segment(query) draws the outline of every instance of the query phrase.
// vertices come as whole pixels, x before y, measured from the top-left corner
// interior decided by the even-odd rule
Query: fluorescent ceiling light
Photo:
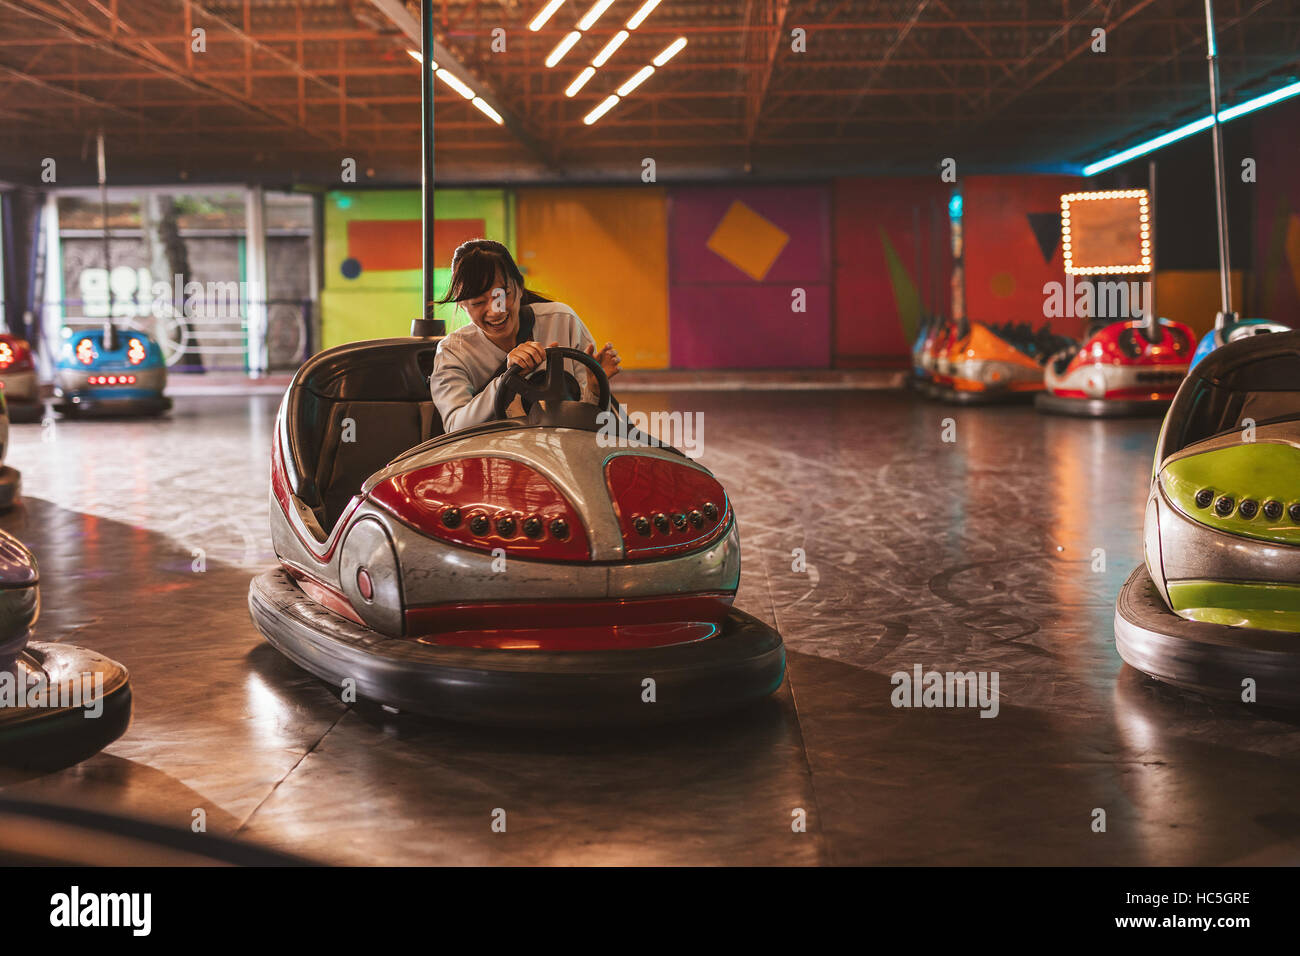
[[[1091,176],[1150,153],[1209,128],[1213,125],[1212,116],[1207,116],[1085,166],[1082,171],[1083,176]],[[1219,121],[1223,123],[1285,99],[1300,95],[1300,81],[1218,112]]]
[[[1224,122],[1280,101],[1300,94],[1300,81],[1229,108],[1219,111],[1219,121]]]
[[[620,97],[625,97],[649,77],[654,71],[654,67],[647,65],[640,70],[622,85],[618,88],[617,92]]]
[[[409,49],[406,51],[415,61],[422,63],[422,55],[420,51]],[[433,69],[436,71],[439,67],[435,62],[431,64]]]
[[[498,113],[485,101],[481,97],[475,96],[471,103],[498,125],[503,125],[504,121],[502,116]]]
[[[461,80],[444,68],[438,70],[436,75],[455,90],[466,99],[472,100],[475,95],[474,91]]]
[[[687,39],[684,37],[679,37],[659,54],[652,62],[657,67],[663,66],[687,44]]]
[[[595,68],[588,66],[574,79],[565,91],[566,97],[573,97],[595,74]]]
[[[633,30],[640,26],[653,10],[658,6],[661,0],[647,0],[627,22],[626,25],[629,30]]]
[[[547,57],[545,61],[545,66],[552,69],[564,56],[578,41],[581,37],[581,33],[575,30],[566,35],[556,46]]]
[[[610,95],[599,105],[583,118],[584,125],[592,125],[597,121],[614,106],[620,101],[618,95]]]
[[[626,41],[630,34],[625,30],[621,30],[616,34],[596,56],[592,59],[592,65],[596,67],[600,67],[604,65],[619,47]]]
[[[535,32],[539,30],[543,27],[563,4],[565,0],[550,0],[536,15],[528,25],[528,29]]]
[[[599,18],[612,4],[614,0],[598,0],[579,21],[577,25],[578,29],[584,31],[589,30],[596,22]]]

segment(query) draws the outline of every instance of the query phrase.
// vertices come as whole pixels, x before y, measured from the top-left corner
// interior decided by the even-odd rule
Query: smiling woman
[[[524,374],[534,371],[542,362],[544,343],[578,349],[596,357],[609,378],[618,373],[621,359],[609,342],[597,355],[593,336],[569,306],[549,300],[526,288],[522,274],[505,245],[488,239],[475,239],[462,244],[453,255],[451,282],[442,303],[456,302],[472,323],[454,331],[439,343],[431,385],[432,396],[447,432],[490,420],[505,370],[516,365]],[[580,381],[587,377],[577,369]]]

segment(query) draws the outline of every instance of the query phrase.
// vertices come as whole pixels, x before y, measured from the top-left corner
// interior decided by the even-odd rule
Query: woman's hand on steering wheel
[[[599,394],[593,405],[604,411],[611,407],[612,399],[608,378],[600,362],[588,351],[554,345],[544,350],[545,366],[544,381],[536,381],[525,372],[521,366],[509,365],[500,379],[493,408],[493,419],[506,419],[506,411],[515,396],[530,404],[547,403],[559,404],[573,401],[568,395],[564,362],[568,359],[586,367]],[[525,343],[518,348],[538,343]]]
[[[586,346],[586,353],[595,358],[605,373],[607,379],[612,378],[621,371],[621,360],[612,344],[607,342],[599,354],[596,353],[594,344]]]
[[[539,342],[527,341],[517,346],[507,354],[507,366],[517,366],[522,374],[529,374],[539,367],[545,360],[545,349]],[[549,347],[556,347],[558,342],[551,342]]]

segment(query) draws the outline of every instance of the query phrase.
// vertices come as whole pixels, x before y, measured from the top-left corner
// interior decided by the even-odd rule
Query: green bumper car
[[[1285,332],[1228,343],[1198,363],[1178,391],[1160,432],[1144,524],[1144,564],[1133,572],[1118,596],[1115,619],[1116,649],[1127,663],[1154,678],[1197,693],[1290,708],[1300,707],[1300,332]]]

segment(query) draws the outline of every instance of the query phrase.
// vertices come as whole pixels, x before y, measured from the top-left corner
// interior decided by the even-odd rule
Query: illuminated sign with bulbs
[[[1061,196],[1061,235],[1065,272],[1072,275],[1092,275],[1152,272],[1151,239],[1151,213],[1147,189],[1067,193]]]

